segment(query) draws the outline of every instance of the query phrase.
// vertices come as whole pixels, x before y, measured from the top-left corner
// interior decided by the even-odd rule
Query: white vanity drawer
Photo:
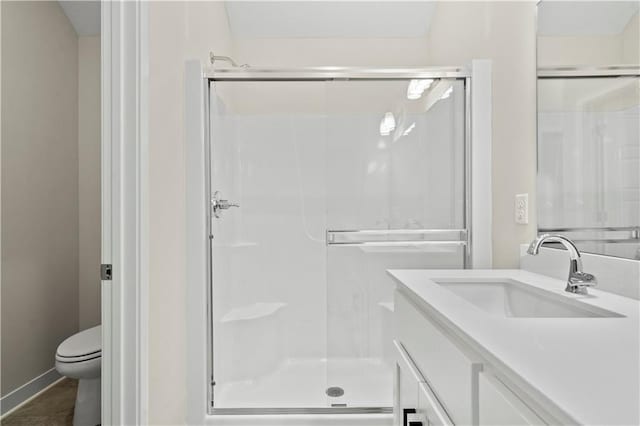
[[[531,410],[528,406],[500,381],[494,376],[489,373],[479,373],[479,417],[480,425],[493,426],[546,425],[546,423]]]
[[[430,386],[436,398],[441,403],[455,425],[469,425],[478,423],[477,387],[478,372],[481,368],[481,364],[473,361],[446,337],[441,330],[428,318],[402,293],[396,290],[395,295],[394,323],[396,339],[401,342],[425,380]]]

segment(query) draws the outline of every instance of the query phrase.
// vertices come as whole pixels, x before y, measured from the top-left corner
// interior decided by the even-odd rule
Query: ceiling
[[[428,32],[431,20],[435,10],[435,2],[379,1],[225,1],[231,31],[234,37],[241,38],[405,38],[425,37]]]
[[[545,36],[585,36],[592,35],[597,36],[616,35],[622,32],[633,15],[639,12],[640,1],[562,1],[542,0],[538,6],[538,34]]]
[[[75,30],[78,36],[83,36],[100,35],[100,1],[64,1],[60,0],[59,2],[62,8]]]
[[[406,38],[426,36],[436,7],[435,2],[417,1],[227,1],[225,4],[233,36],[241,38]],[[639,12],[640,4],[637,0],[623,1],[564,1],[542,0],[538,8],[538,34],[551,36],[583,35],[616,35],[622,32],[633,15]],[[67,1],[59,0],[60,4],[79,36],[100,35],[100,1]]]

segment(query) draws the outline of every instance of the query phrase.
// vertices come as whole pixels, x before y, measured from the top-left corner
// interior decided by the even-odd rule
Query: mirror
[[[630,1],[559,2],[544,0],[538,3],[537,53],[538,69],[537,100],[537,119],[538,179],[537,183],[538,233],[560,233],[574,240],[581,251],[640,260],[640,26],[639,3]]]

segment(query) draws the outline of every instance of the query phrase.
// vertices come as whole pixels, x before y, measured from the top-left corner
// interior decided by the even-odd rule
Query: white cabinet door
[[[437,398],[435,394],[418,369],[402,344],[397,339],[394,343],[395,349],[395,359],[394,422],[395,426],[449,426],[453,424],[448,414]]]
[[[420,419],[423,419],[423,423],[419,426],[452,426],[453,422],[446,411],[437,398],[434,392],[426,382],[424,382],[419,384],[418,391],[418,404],[417,413]]]
[[[417,369],[432,389],[455,423],[462,425],[477,425],[478,421],[477,410],[477,388],[476,383],[477,371],[481,369],[482,365],[459,347],[446,332],[427,315],[406,295],[396,289],[395,296],[394,325],[395,329],[394,334],[411,356]]]
[[[401,343],[394,341],[395,357],[394,382],[394,426],[408,426],[408,415],[416,413],[418,405],[418,388],[419,384],[423,379],[415,367],[412,361],[404,349]]]
[[[501,382],[494,376],[489,373],[479,373],[479,415],[480,425],[493,426],[546,425],[546,423],[541,419],[519,398]]]

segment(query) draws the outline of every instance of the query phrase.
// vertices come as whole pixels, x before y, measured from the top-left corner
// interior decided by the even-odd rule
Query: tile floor
[[[77,381],[66,378],[45,392],[26,404],[4,418],[0,422],[1,426],[71,426],[73,422],[73,414],[77,385]]]

